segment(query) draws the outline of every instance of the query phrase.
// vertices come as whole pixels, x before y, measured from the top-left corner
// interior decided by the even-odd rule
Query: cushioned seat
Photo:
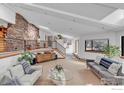
[[[94,73],[95,71],[95,73],[99,78],[103,78],[108,79],[106,78],[111,79],[113,79],[111,82],[113,82],[113,80],[115,80],[116,82],[116,78],[114,77],[115,75],[108,70],[108,68],[109,70],[113,63],[116,64],[120,65],[120,69],[118,66],[117,75],[118,76],[123,76],[122,72],[121,63],[117,62],[107,58],[101,58],[100,62],[91,61],[87,60],[89,61],[85,61],[87,62],[87,66],[89,66]],[[114,84],[121,84],[122,86],[122,83],[120,83],[117,81],[117,83]]]
[[[104,66],[96,65],[92,65],[93,68],[98,71],[105,71],[108,70],[103,67]]]
[[[107,71],[99,71],[99,73],[102,77],[107,78],[113,78],[113,75]]]
[[[39,71],[35,71],[34,73],[30,75],[30,73],[28,76],[28,74],[21,77],[20,80],[22,84],[30,84],[30,85],[34,84],[37,79],[41,74],[39,74]],[[29,81],[31,83],[28,83]],[[25,83],[26,81],[27,83]]]
[[[94,62],[88,62],[87,64],[92,67],[94,65],[96,65],[96,63]]]
[[[20,65],[17,65],[13,67],[10,68],[10,71],[12,75],[12,77],[18,77],[19,80],[22,85],[33,85],[38,79],[42,74],[42,66],[31,66],[31,69],[32,67],[35,71],[31,74],[25,74],[23,70],[22,65],[18,64]]]

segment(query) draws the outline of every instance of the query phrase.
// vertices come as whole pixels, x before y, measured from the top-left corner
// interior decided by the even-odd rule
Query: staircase
[[[3,39],[5,38],[0,38],[0,52],[5,52],[6,44],[5,40]]]
[[[55,50],[60,54],[63,56],[64,59],[66,56],[66,49],[63,44],[62,44],[56,40],[56,46]]]
[[[57,52],[55,53],[62,56],[60,57],[58,56],[59,59],[63,59],[67,56],[63,55],[64,54],[60,52],[62,51],[59,51],[56,47],[56,49],[53,50]]]

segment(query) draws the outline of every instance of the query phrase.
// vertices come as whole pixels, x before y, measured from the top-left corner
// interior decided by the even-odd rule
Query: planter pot
[[[29,63],[32,65],[36,64],[36,58],[34,58],[32,62],[33,63]]]

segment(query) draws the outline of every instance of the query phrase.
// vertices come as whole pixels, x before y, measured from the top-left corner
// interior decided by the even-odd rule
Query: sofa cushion
[[[27,84],[31,84],[31,85],[35,83],[37,79],[41,76],[41,72],[40,71],[36,71],[31,74],[27,74],[20,78],[20,80],[22,84],[26,84],[27,86]],[[25,83],[25,82],[26,82],[27,83]]]
[[[27,62],[26,61],[22,61],[21,63],[24,70],[25,74],[32,74],[35,70],[31,68],[31,65]]]
[[[93,65],[93,69],[97,70],[98,72],[102,70],[103,71],[107,71],[107,69],[102,66],[98,65]]]
[[[16,84],[12,79],[5,75],[5,77],[4,75],[0,82],[0,85],[16,85]]]
[[[98,56],[96,57],[94,62],[97,62],[95,63],[100,64],[100,61],[102,57],[100,56]]]
[[[109,72],[114,75],[118,75],[117,74],[121,66],[121,64],[112,63],[108,69]]]
[[[99,71],[100,76],[103,78],[113,78],[113,76],[110,72],[106,71],[101,71],[103,70]]]
[[[0,82],[1,80],[4,76],[5,76],[9,77],[11,80],[11,75],[9,70],[6,71],[1,74],[0,75]]]
[[[106,58],[101,58],[100,63],[100,65],[105,67],[107,70],[109,67],[113,62],[113,61]]]
[[[0,82],[0,85],[21,85],[21,84],[18,78],[15,77],[14,79],[11,78],[5,75],[4,75]]]
[[[22,65],[20,64],[18,65],[17,65],[13,67],[10,68],[10,72],[13,78],[17,77],[18,78],[22,77],[24,75],[24,71]]]
[[[122,73],[122,64],[117,73],[117,76],[124,76],[124,73]]]
[[[89,62],[87,63],[91,68],[94,64],[95,65],[97,64],[94,62]]]

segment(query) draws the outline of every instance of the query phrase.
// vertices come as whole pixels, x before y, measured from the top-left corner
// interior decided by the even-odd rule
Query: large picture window
[[[124,36],[122,36],[121,39],[121,56],[124,56]]]
[[[104,47],[109,45],[109,39],[95,39],[91,40],[85,40],[85,51],[89,52],[87,51],[91,52],[89,51],[94,52],[103,52]]]

